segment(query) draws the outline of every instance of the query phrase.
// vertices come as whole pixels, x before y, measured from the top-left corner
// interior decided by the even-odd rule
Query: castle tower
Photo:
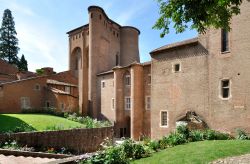
[[[126,26],[122,27],[117,23],[110,19],[108,17],[102,8],[95,6],[91,6],[88,8],[89,16],[89,24],[80,27],[68,32],[69,36],[69,50],[70,48],[69,56],[70,60],[69,64],[70,66],[70,70],[75,72],[76,77],[78,77],[79,85],[79,111],[85,115],[88,114],[93,117],[98,118],[100,110],[97,104],[98,99],[100,99],[100,94],[98,89],[97,74],[104,72],[109,71],[116,66],[125,66],[130,64],[133,62],[139,62],[139,58],[138,37],[140,33],[139,30],[133,27]]]

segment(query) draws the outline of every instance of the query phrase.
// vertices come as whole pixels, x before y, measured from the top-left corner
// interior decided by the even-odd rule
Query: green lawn
[[[250,141],[244,140],[220,140],[215,141],[206,141],[189,143],[184,145],[180,145],[175,147],[166,149],[160,152],[155,153],[150,157],[134,161],[131,163],[138,164],[192,164],[201,164],[208,163],[217,159],[226,157],[231,156],[236,156],[238,155],[250,153]]]
[[[71,121],[61,117],[51,115],[43,114],[0,114],[0,132],[7,132],[21,126],[30,129],[38,131],[42,131],[46,130],[47,127],[56,126],[61,126],[66,129],[70,128],[79,127],[84,127],[84,125],[77,122]]]

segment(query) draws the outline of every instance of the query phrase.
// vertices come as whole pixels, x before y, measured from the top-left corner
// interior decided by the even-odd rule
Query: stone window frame
[[[35,92],[36,91],[40,91],[41,89],[41,87],[39,83],[36,83],[34,87]]]
[[[125,76],[125,85],[127,86],[131,86],[131,76],[132,75],[128,74],[126,75]],[[128,79],[130,80],[127,80]]]
[[[150,95],[146,96],[145,97],[145,108],[146,110],[150,110],[151,109],[151,97]],[[148,100],[149,100],[150,100],[149,102]],[[148,98],[149,98],[150,99],[148,99]]]
[[[231,93],[232,89],[232,80],[229,78],[224,78],[220,80],[219,85],[219,98],[222,100],[228,100],[232,98],[232,91]],[[228,93],[229,91],[228,95],[229,93],[228,97],[223,97],[223,89],[222,82],[228,80],[229,82],[229,86],[228,87],[229,90]],[[225,86],[224,88],[226,88]]]
[[[115,110],[115,99],[113,98],[111,98],[111,109],[114,110]]]
[[[106,84],[105,80],[102,80],[101,83],[101,87],[103,90],[106,86]]]
[[[20,97],[20,101],[21,109],[30,109],[31,108],[31,104],[30,97]],[[24,106],[23,104],[24,101]]]
[[[124,107],[126,111],[130,111],[132,106],[132,101],[130,96],[125,96],[124,99]],[[127,101],[128,99],[129,101],[130,102]]]
[[[161,128],[168,128],[169,126],[169,114],[168,110],[160,110],[160,122],[159,123]],[[162,117],[162,113],[165,112],[167,113],[167,125],[163,125],[162,123],[163,123]]]
[[[182,67],[181,62],[176,62],[172,63],[172,72],[174,73],[178,73],[182,71]],[[177,64],[178,66],[179,64],[179,70],[177,72],[175,69]]]
[[[226,29],[221,29],[221,44],[220,48],[221,46],[220,50],[221,54],[225,54],[230,52],[230,35],[229,31],[224,30]],[[226,37],[227,37],[226,41],[226,45],[224,45],[224,33],[226,33]],[[228,48],[224,48],[224,46],[226,47]]]

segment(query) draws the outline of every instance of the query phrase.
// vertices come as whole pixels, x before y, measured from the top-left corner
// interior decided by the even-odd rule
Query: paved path
[[[31,157],[16,156],[10,155],[12,156],[7,156],[0,154],[0,164],[39,164],[51,162],[56,160],[54,158],[48,159],[50,158],[43,158],[35,157],[37,158]]]
[[[211,163],[212,164],[250,164],[250,154],[246,154],[246,155],[237,156],[233,157],[230,157],[222,159],[217,160]]]

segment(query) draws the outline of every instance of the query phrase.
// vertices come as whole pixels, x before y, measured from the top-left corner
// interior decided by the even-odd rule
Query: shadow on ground
[[[36,129],[22,120],[15,117],[8,116],[3,114],[0,114],[0,133],[15,132],[33,131],[36,131]]]

